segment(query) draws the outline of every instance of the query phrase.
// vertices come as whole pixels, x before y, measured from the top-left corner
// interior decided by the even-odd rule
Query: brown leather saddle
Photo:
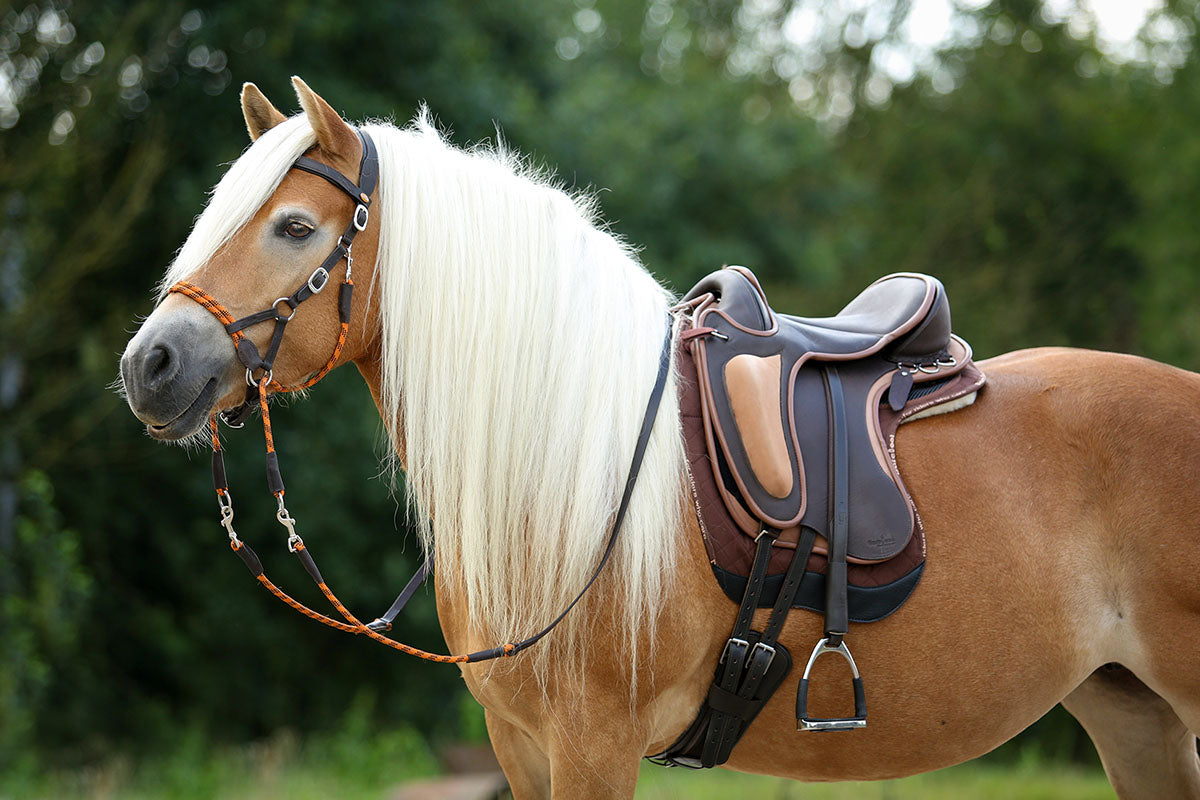
[[[833,318],[803,318],[773,312],[755,276],[745,267],[726,267],[699,281],[679,306],[692,317],[681,334],[680,403],[695,499],[714,572],[724,591],[741,606],[705,704],[695,722],[669,749],[651,758],[670,765],[706,767],[723,763],[744,731],[791,669],[791,657],[778,638],[789,610],[796,605],[825,613],[824,635],[812,651],[798,689],[796,717],[799,730],[848,730],[866,725],[865,690],[845,640],[850,621],[869,622],[891,613],[912,593],[923,569],[925,542],[919,516],[900,476],[894,453],[895,430],[904,420],[969,404],[985,379],[972,363],[969,345],[951,332],[950,308],[942,283],[926,274],[900,273],[875,281]],[[808,676],[819,655],[837,652],[850,664],[855,701],[854,717],[819,719],[807,715]],[[774,609],[762,632],[750,628],[754,610],[768,605]]]

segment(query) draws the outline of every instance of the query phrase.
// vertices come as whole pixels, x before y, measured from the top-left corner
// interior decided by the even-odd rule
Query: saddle
[[[719,659],[715,679],[698,717],[675,743],[650,759],[670,766],[709,767],[724,763],[742,734],[791,669],[791,656],[778,639],[789,609],[802,606],[825,614],[824,634],[812,650],[797,692],[796,714],[798,730],[849,730],[866,725],[865,689],[845,639],[850,621],[870,622],[894,612],[914,590],[924,567],[925,542],[919,514],[900,476],[894,453],[895,432],[901,422],[970,405],[984,381],[965,341],[951,333],[950,308],[943,285],[932,276],[898,273],[875,281],[833,318],[804,318],[774,312],[752,271],[735,265],[701,279],[677,308],[690,315],[679,337],[680,405],[697,512],[716,579],[728,596],[741,604],[734,628]],[[850,665],[856,712],[850,718],[817,719],[806,713],[809,676],[817,658],[838,652]],[[755,609],[774,608],[762,632],[751,628]]]

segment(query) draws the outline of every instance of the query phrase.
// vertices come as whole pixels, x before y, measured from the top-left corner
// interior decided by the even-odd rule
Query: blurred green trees
[[[222,738],[259,736],[284,725],[327,725],[359,697],[373,698],[376,721],[410,719],[427,731],[451,736],[460,725],[456,671],[409,661],[322,629],[268,601],[224,551],[202,456],[154,446],[109,386],[130,330],[151,307],[152,289],[222,170],[247,145],[235,90],[252,79],[284,110],[294,107],[287,78],[298,73],[350,118],[387,117],[403,122],[424,98],[460,145],[494,136],[497,125],[513,146],[552,166],[570,187],[595,189],[614,231],[642,247],[646,266],[680,292],[722,263],[746,263],[763,277],[776,304],[809,315],[829,314],[880,273],[909,269],[937,273],[949,286],[958,327],[982,356],[1040,343],[1130,350],[1200,369],[1200,230],[1191,219],[1200,204],[1200,66],[1193,52],[1196,4],[1175,1],[1163,12],[1181,33],[1167,57],[1112,64],[1088,35],[1046,16],[1033,0],[1001,0],[961,14],[973,28],[909,81],[892,86],[869,66],[894,37],[908,4],[894,3],[894,19],[873,39],[854,15],[839,21],[818,50],[792,52],[777,32],[804,2],[744,4],[728,0],[536,0],[518,3],[418,0],[360,6],[301,0],[225,4],[209,9],[143,0],[77,5],[41,0],[0,13],[0,473],[0,769],[29,743],[88,756],[120,742],[165,743],[183,726]],[[416,546],[378,468],[378,418],[355,375],[343,371],[324,382],[311,401],[281,411],[277,425],[307,431],[304,445],[285,437],[282,456],[302,528],[353,608],[382,609],[415,564]],[[268,501],[259,490],[258,440],[251,434],[232,438],[229,460],[244,531],[287,583],[305,584],[275,542]],[[432,597],[425,595],[405,624],[410,639],[437,644]],[[1041,747],[1074,755],[1078,736],[1051,723]]]

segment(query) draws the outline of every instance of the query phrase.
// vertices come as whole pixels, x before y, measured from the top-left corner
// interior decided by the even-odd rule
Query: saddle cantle
[[[844,638],[850,621],[869,622],[891,614],[912,593],[924,567],[925,543],[919,515],[901,478],[894,454],[895,430],[906,420],[969,405],[985,378],[973,365],[969,345],[951,332],[950,308],[942,283],[926,274],[900,273],[875,281],[833,318],[803,318],[774,312],[755,276],[746,267],[727,267],[700,280],[677,308],[691,315],[680,333],[680,403],[694,496],[713,570],[724,591],[741,606],[704,706],[691,727],[669,748],[652,759],[672,765],[706,767],[723,763],[749,724],[790,670],[791,656],[777,639],[788,611],[795,606],[825,612],[825,633],[811,654],[797,695],[797,726],[806,730],[844,730],[866,725],[865,691]],[[813,720],[807,712],[808,675],[816,658],[828,652],[839,652],[851,666],[855,696],[855,717]],[[750,628],[755,608],[775,606],[763,632]]]

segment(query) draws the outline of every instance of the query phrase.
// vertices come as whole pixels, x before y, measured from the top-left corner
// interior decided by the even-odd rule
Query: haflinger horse
[[[378,123],[361,126],[378,149],[378,184],[368,198],[352,196],[365,145],[355,130],[299,79],[293,80],[304,113],[287,119],[250,83],[240,97],[252,144],[223,177],[163,281],[159,304],[129,344],[120,364],[130,407],[154,440],[179,441],[202,437],[211,418],[246,401],[245,339],[271,357],[249,375],[263,396],[307,384],[334,365],[353,362],[369,388],[395,449],[426,549],[436,552],[436,603],[446,642],[455,654],[517,641],[552,622],[586,585],[602,559],[657,371],[672,298],[597,219],[590,202],[568,194],[502,147],[464,151],[447,144],[424,113],[406,129]],[[1200,797],[1196,734],[1200,729],[1200,471],[1200,376],[1141,358],[1052,347],[1012,353],[980,363],[988,381],[971,408],[902,426],[896,455],[927,532],[929,568],[903,609],[856,635],[856,661],[870,680],[871,724],[860,731],[819,735],[796,732],[790,702],[800,670],[794,671],[734,749],[727,768],[812,781],[889,779],[933,770],[978,757],[1010,739],[1061,701],[1091,734],[1113,786],[1122,798]],[[736,609],[713,581],[689,487],[677,405],[661,403],[611,561],[559,627],[525,651],[482,663],[458,663],[467,686],[485,709],[491,741],[517,798],[632,797],[642,757],[662,751],[689,725],[704,699]],[[342,310],[333,291],[289,296],[295,286],[349,279],[338,256],[323,278],[313,271],[349,230],[364,223],[352,246],[353,282],[363,287]],[[820,636],[820,616],[799,611],[788,618],[780,640],[804,648]],[[264,308],[263,320],[295,316],[280,346],[269,324],[247,326],[232,342],[225,324]],[[837,709],[847,687],[836,678],[813,683],[812,705]],[[197,288],[194,295],[167,290],[181,281]],[[344,187],[313,163],[350,178]],[[673,398],[679,378],[672,370],[665,397]]]

